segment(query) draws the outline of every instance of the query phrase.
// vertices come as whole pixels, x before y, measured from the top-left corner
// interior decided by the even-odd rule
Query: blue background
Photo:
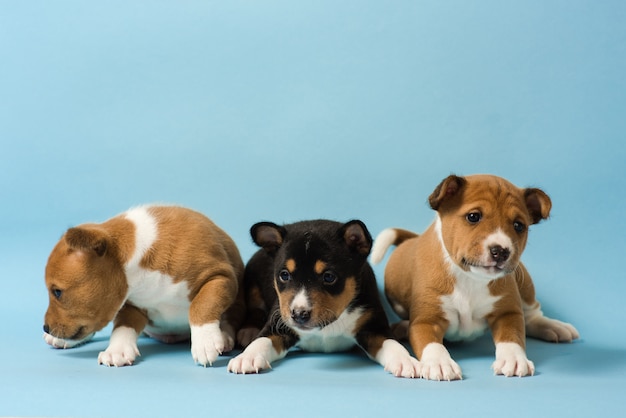
[[[624,306],[626,107],[626,3],[619,1],[263,1],[116,1],[4,2],[0,5],[0,253],[2,272],[0,375],[0,415],[59,416],[170,416],[174,415],[337,416],[589,416],[622,414],[626,403],[626,310]],[[423,231],[434,217],[425,200],[440,180],[449,174],[494,173],[523,186],[542,187],[554,201],[551,219],[532,228],[524,260],[531,272],[546,314],[575,324],[583,337],[578,343],[557,345],[529,340],[528,354],[538,367],[536,376],[522,379],[491,376],[493,347],[489,337],[451,349],[466,379],[449,383],[395,379],[359,352],[325,355],[294,352],[267,374],[239,377],[226,372],[227,355],[209,370],[194,366],[187,344],[167,346],[141,339],[142,360],[131,368],[109,369],[96,365],[97,353],[106,347],[109,327],[87,346],[65,351],[50,349],[41,338],[42,319],[48,302],[42,276],[48,253],[66,228],[83,222],[104,220],[132,206],[149,202],[177,203],[203,211],[233,236],[246,260],[255,251],[247,231],[256,221],[290,222],[309,218],[362,219],[374,236],[389,225]],[[381,285],[383,264],[375,267]]]

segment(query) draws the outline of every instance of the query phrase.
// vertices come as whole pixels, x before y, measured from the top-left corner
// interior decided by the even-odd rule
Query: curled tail
[[[373,264],[377,264],[382,261],[388,248],[393,245],[397,246],[408,239],[414,238],[418,236],[418,234],[407,230],[395,228],[389,228],[382,231],[375,239],[371,253],[371,261]]]

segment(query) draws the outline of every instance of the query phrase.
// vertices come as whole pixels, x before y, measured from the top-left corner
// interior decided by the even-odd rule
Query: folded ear
[[[524,190],[524,196],[526,201],[526,205],[531,216],[534,225],[544,219],[548,219],[552,205],[551,200],[547,194],[541,190],[536,188],[528,188]]]
[[[444,201],[456,195],[464,187],[467,182],[466,178],[454,175],[450,175],[441,182],[432,193],[429,197],[429,203],[432,209],[437,210]]]
[[[250,233],[255,244],[265,249],[266,251],[271,252],[278,250],[282,244],[285,236],[287,232],[285,228],[270,222],[260,222],[253,225],[250,230]]]
[[[343,225],[340,229],[339,232],[350,249],[364,256],[368,255],[372,246],[372,238],[364,223],[358,220],[352,220]]]
[[[97,227],[83,226],[69,228],[65,235],[65,240],[71,249],[96,253],[97,256],[103,256],[109,247],[109,235],[103,230]]]

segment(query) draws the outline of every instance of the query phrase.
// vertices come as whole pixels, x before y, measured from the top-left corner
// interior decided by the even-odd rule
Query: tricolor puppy
[[[444,340],[469,340],[480,335],[489,327],[496,347],[496,358],[492,366],[496,374],[524,376],[534,373],[534,364],[525,357],[525,335],[550,341],[571,341],[579,336],[574,326],[543,316],[529,272],[519,260],[527,241],[528,227],[548,217],[551,208],[551,199],[543,191],[535,188],[520,189],[504,179],[489,175],[458,177],[453,175],[443,180],[429,198],[430,207],[438,212],[434,223],[421,235],[399,229],[385,229],[376,239],[371,260],[376,263],[381,261],[389,245],[398,245],[389,259],[385,270],[385,292],[394,310],[402,319],[409,321],[401,324],[408,328],[408,336],[412,347],[422,364],[422,377],[433,380],[453,380],[463,378],[460,367],[453,360],[443,344]],[[407,328],[397,328],[406,335]]]
[[[281,226],[271,223],[257,223],[250,230],[255,243],[261,247],[247,265],[245,279],[250,306],[248,322],[239,333],[239,341],[245,346],[267,318],[263,329],[241,354],[229,361],[228,370],[234,373],[256,373],[269,367],[271,363],[284,357],[290,348],[297,346],[306,351],[325,352],[343,351],[358,345],[373,359],[394,375],[405,377],[420,377],[419,362],[399,343],[391,338],[391,330],[380,300],[374,273],[367,261],[372,242],[370,234],[363,223],[355,220],[345,224],[324,220],[315,220]]]
[[[131,365],[138,354],[137,337],[143,331],[153,338],[168,343],[191,339],[192,358],[200,365],[212,364],[219,354],[232,349],[236,331],[246,315],[242,284],[244,266],[237,248],[229,236],[205,216],[192,210],[173,206],[143,206],[132,209],[101,224],[85,224],[69,229],[54,248],[46,266],[45,280],[49,293],[49,306],[45,315],[44,340],[56,348],[70,348],[86,341],[113,320],[114,326],[108,348],[98,356],[99,363],[109,366]]]

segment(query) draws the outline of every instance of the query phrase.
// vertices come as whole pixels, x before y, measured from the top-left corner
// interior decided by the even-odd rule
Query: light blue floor
[[[340,2],[314,1],[48,2],[4,2],[0,8],[0,259],[3,301],[0,305],[0,416],[118,417],[123,416],[525,416],[622,416],[626,407],[626,281],[624,275],[626,162],[626,4],[620,1],[589,2],[581,1],[471,2],[455,1]],[[452,173],[496,173],[519,185],[543,188],[554,201],[551,219],[533,227],[523,259],[532,274],[546,314],[575,324],[583,338],[572,344],[556,345],[529,340],[528,357],[536,363],[537,375],[523,379],[492,376],[490,368],[494,349],[488,337],[450,350],[464,371],[465,380],[451,383],[396,379],[360,353],[323,355],[294,352],[267,373],[253,376],[233,376],[226,371],[227,355],[207,370],[193,365],[188,345],[165,346],[147,339],[140,340],[141,360],[131,368],[109,369],[96,365],[97,353],[105,348],[110,328],[98,334],[94,342],[73,350],[53,350],[43,342],[41,329],[47,302],[43,273],[48,253],[66,228],[86,221],[102,221],[134,205],[151,202],[177,203],[205,212],[234,238],[246,260],[254,251],[247,229],[257,221],[290,222],[310,218],[362,219],[374,236],[388,225],[423,231],[434,217],[425,200],[441,179]],[[384,264],[375,268],[381,285]]]

